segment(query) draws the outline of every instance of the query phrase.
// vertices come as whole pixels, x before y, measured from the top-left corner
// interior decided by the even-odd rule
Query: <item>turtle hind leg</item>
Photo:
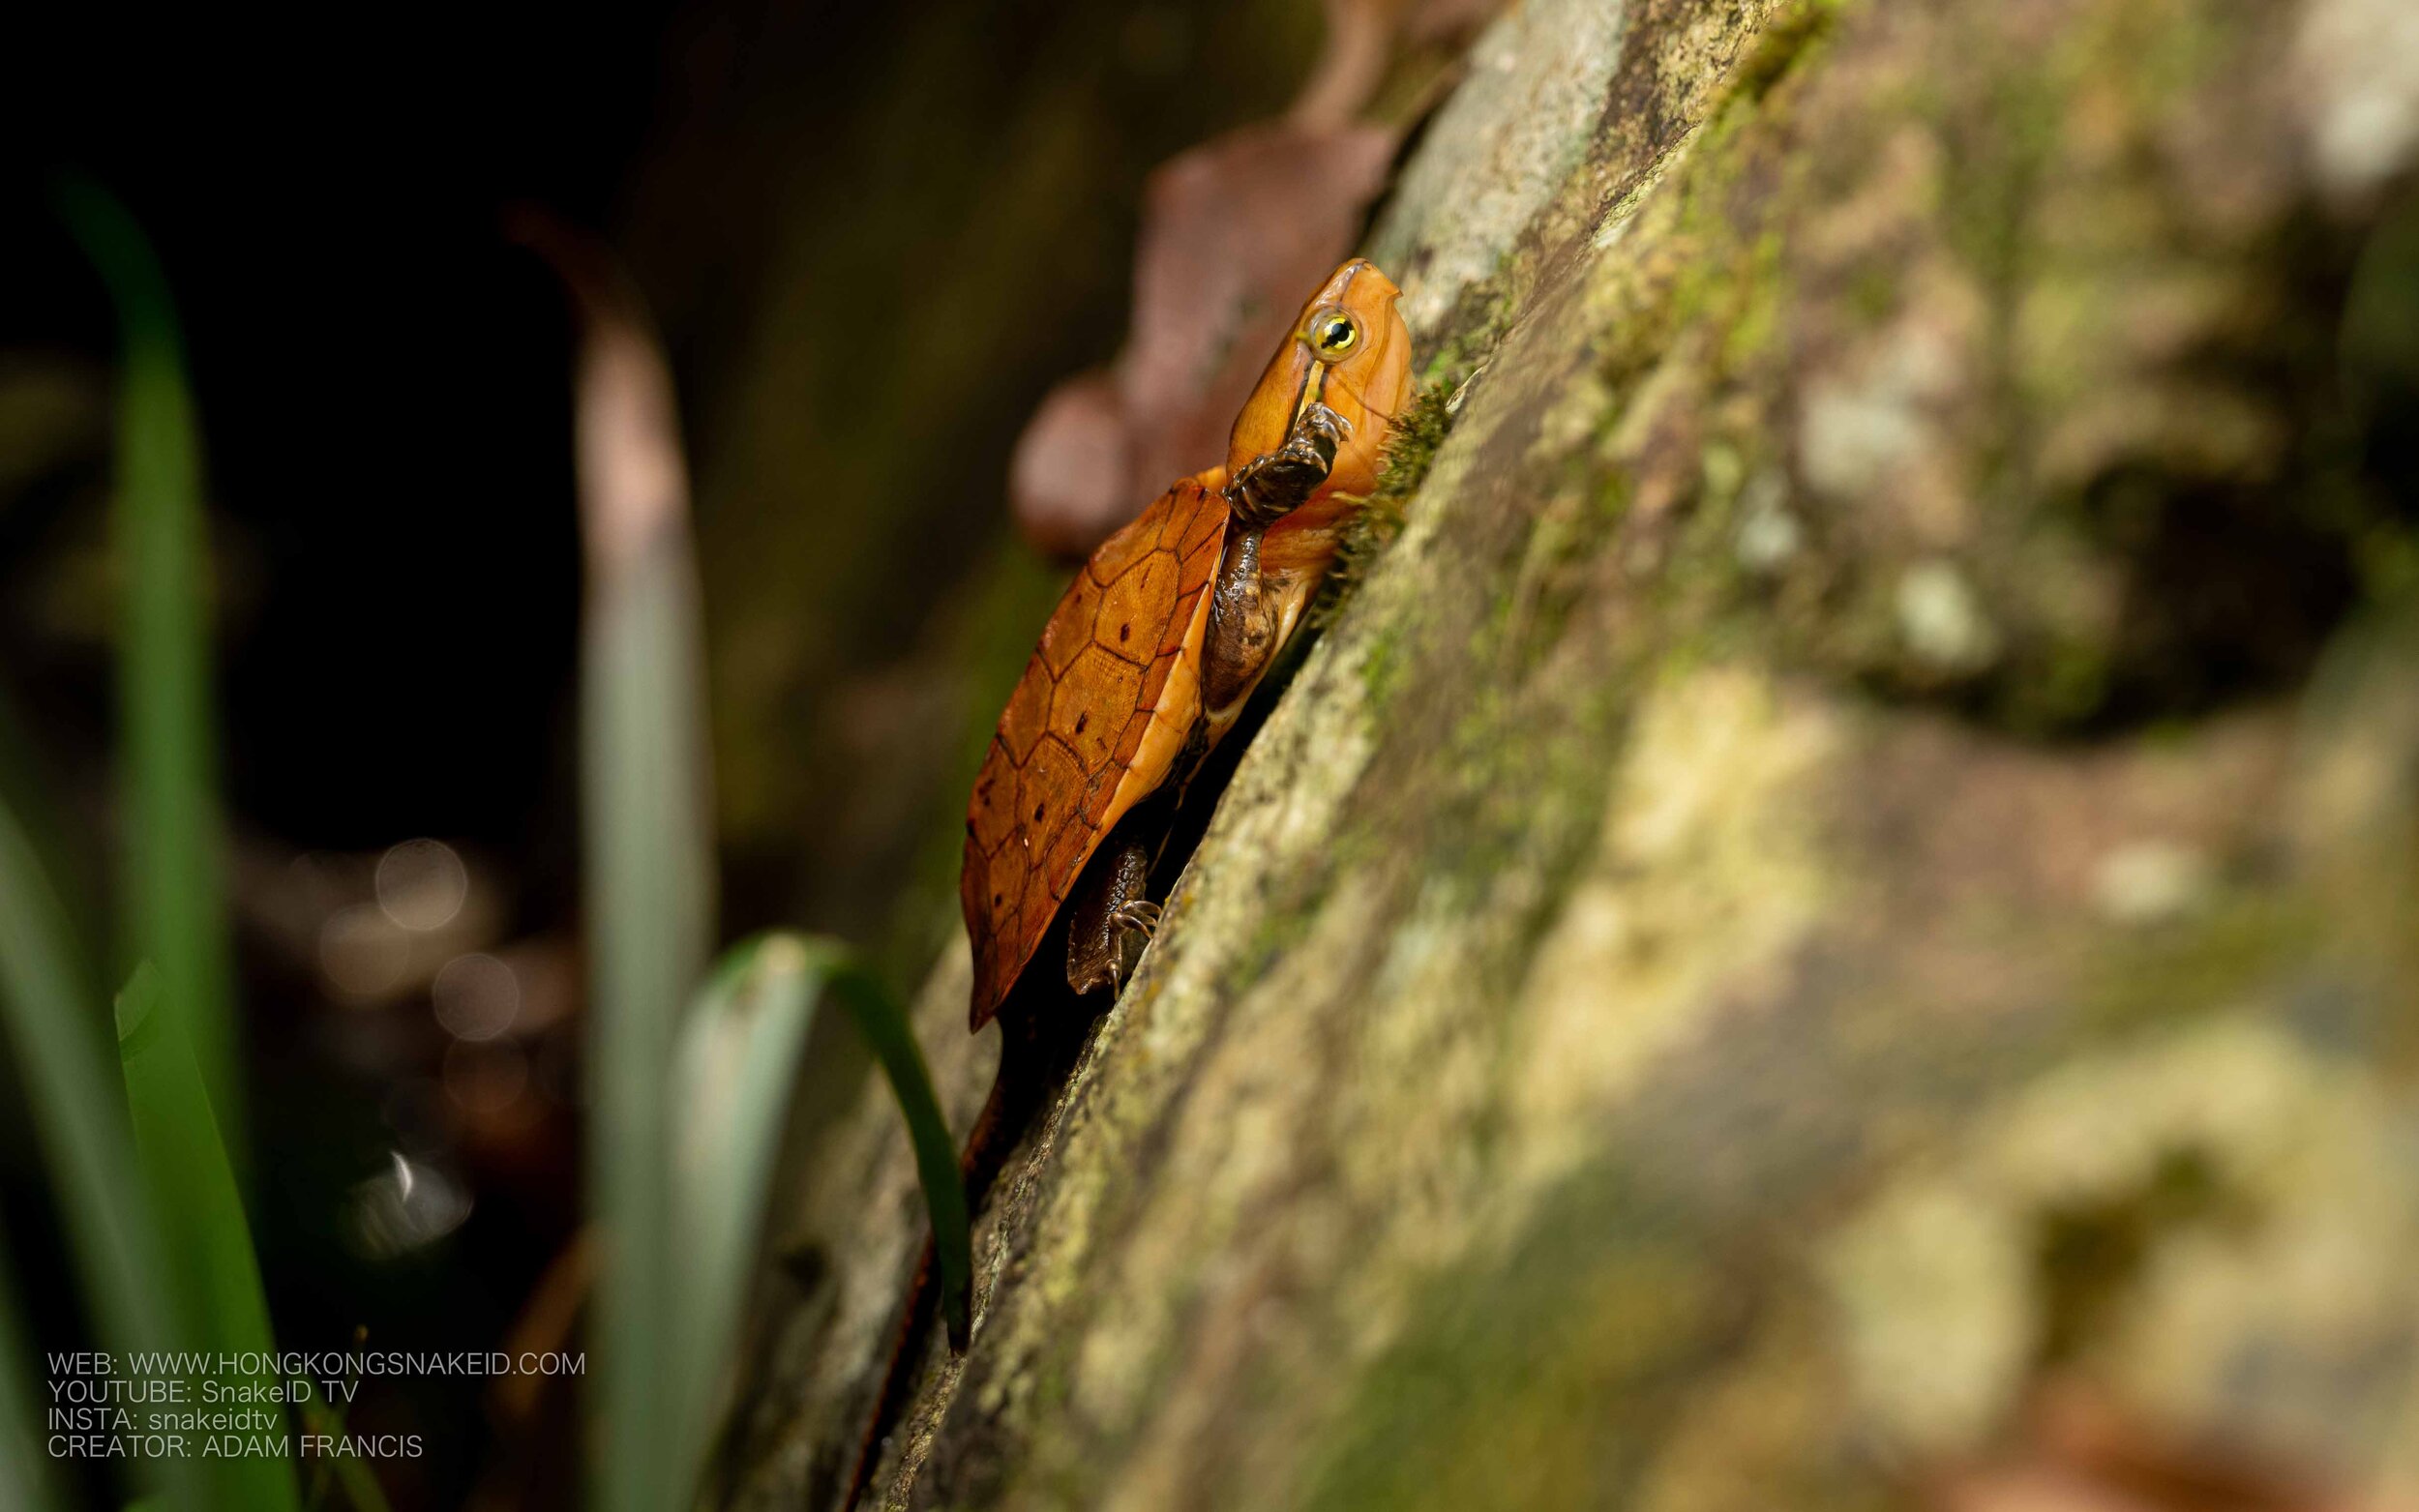
[[[1072,900],[1067,941],[1067,982],[1080,994],[1107,986],[1114,996],[1131,975],[1155,927],[1160,909],[1145,896],[1162,825],[1134,825],[1130,815],[1102,845]]]
[[[1112,922],[1131,933],[1138,933],[1147,940],[1154,934],[1163,913],[1160,904],[1142,899],[1130,901],[1114,910],[1111,916]]]

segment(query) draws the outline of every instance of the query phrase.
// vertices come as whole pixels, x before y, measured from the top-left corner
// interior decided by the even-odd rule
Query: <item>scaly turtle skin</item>
[[[1135,811],[1173,782],[1180,786],[1230,726],[1293,632],[1332,559],[1340,527],[1372,488],[1388,428],[1409,393],[1410,341],[1394,304],[1399,292],[1374,266],[1359,258],[1338,269],[1308,303],[1236,423],[1226,464],[1180,482],[1098,549],[1060,601],[1000,720],[970,801],[960,896],[975,960],[971,1026],[987,1023],[1081,882],[1068,938],[1067,982],[1077,993],[1121,984],[1158,914],[1143,893],[1165,825],[1143,826]]]

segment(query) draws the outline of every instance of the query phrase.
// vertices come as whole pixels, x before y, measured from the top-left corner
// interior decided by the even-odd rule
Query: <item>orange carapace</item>
[[[1311,298],[1237,421],[1224,464],[1177,483],[1096,551],[1060,602],[1000,719],[970,801],[960,895],[975,959],[971,1019],[977,1029],[993,1016],[1072,898],[1064,970],[1076,993],[1122,985],[1158,917],[1147,890],[1174,799],[1203,756],[1217,743],[1294,632],[1335,554],[1340,527],[1371,491],[1389,423],[1410,396],[1410,345],[1393,284],[1368,261],[1342,265]]]

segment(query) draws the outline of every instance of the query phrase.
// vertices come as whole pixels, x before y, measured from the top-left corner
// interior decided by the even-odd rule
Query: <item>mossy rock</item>
[[[874,1483],[889,1507],[1727,1507],[1962,1504],[2025,1475],[2206,1474],[2228,1486],[2410,1496],[2419,1433],[2419,614],[2403,454],[2419,367],[2345,312],[2398,306],[2419,71],[2394,0],[2045,0],[1837,6],[1531,0],[1481,40],[1375,235],[1444,393],[1398,522],[1357,555],[1354,585],[1242,761],[1145,964],[983,1217],[972,1350],[929,1355]],[[908,1160],[871,1093],[781,1220],[821,1263],[774,1291],[727,1485],[733,1505],[823,1504],[854,1452],[917,1233]],[[963,950],[936,970],[921,1023],[962,1110],[989,1073],[962,1025]],[[2346,143],[2338,106],[2355,93],[2383,135]]]

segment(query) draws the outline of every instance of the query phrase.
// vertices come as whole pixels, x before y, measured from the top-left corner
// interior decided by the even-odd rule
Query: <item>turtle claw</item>
[[[1119,996],[1138,964],[1142,951],[1153,937],[1162,916],[1160,904],[1135,898],[1120,904],[1109,915],[1109,926],[1120,936],[1140,935],[1141,945],[1133,948],[1129,959],[1127,938],[1120,937],[1109,964],[1112,998]]]
[[[1162,916],[1162,909],[1159,904],[1144,900],[1133,900],[1120,905],[1111,915],[1112,922],[1133,932],[1141,934],[1146,939],[1152,937]]]

